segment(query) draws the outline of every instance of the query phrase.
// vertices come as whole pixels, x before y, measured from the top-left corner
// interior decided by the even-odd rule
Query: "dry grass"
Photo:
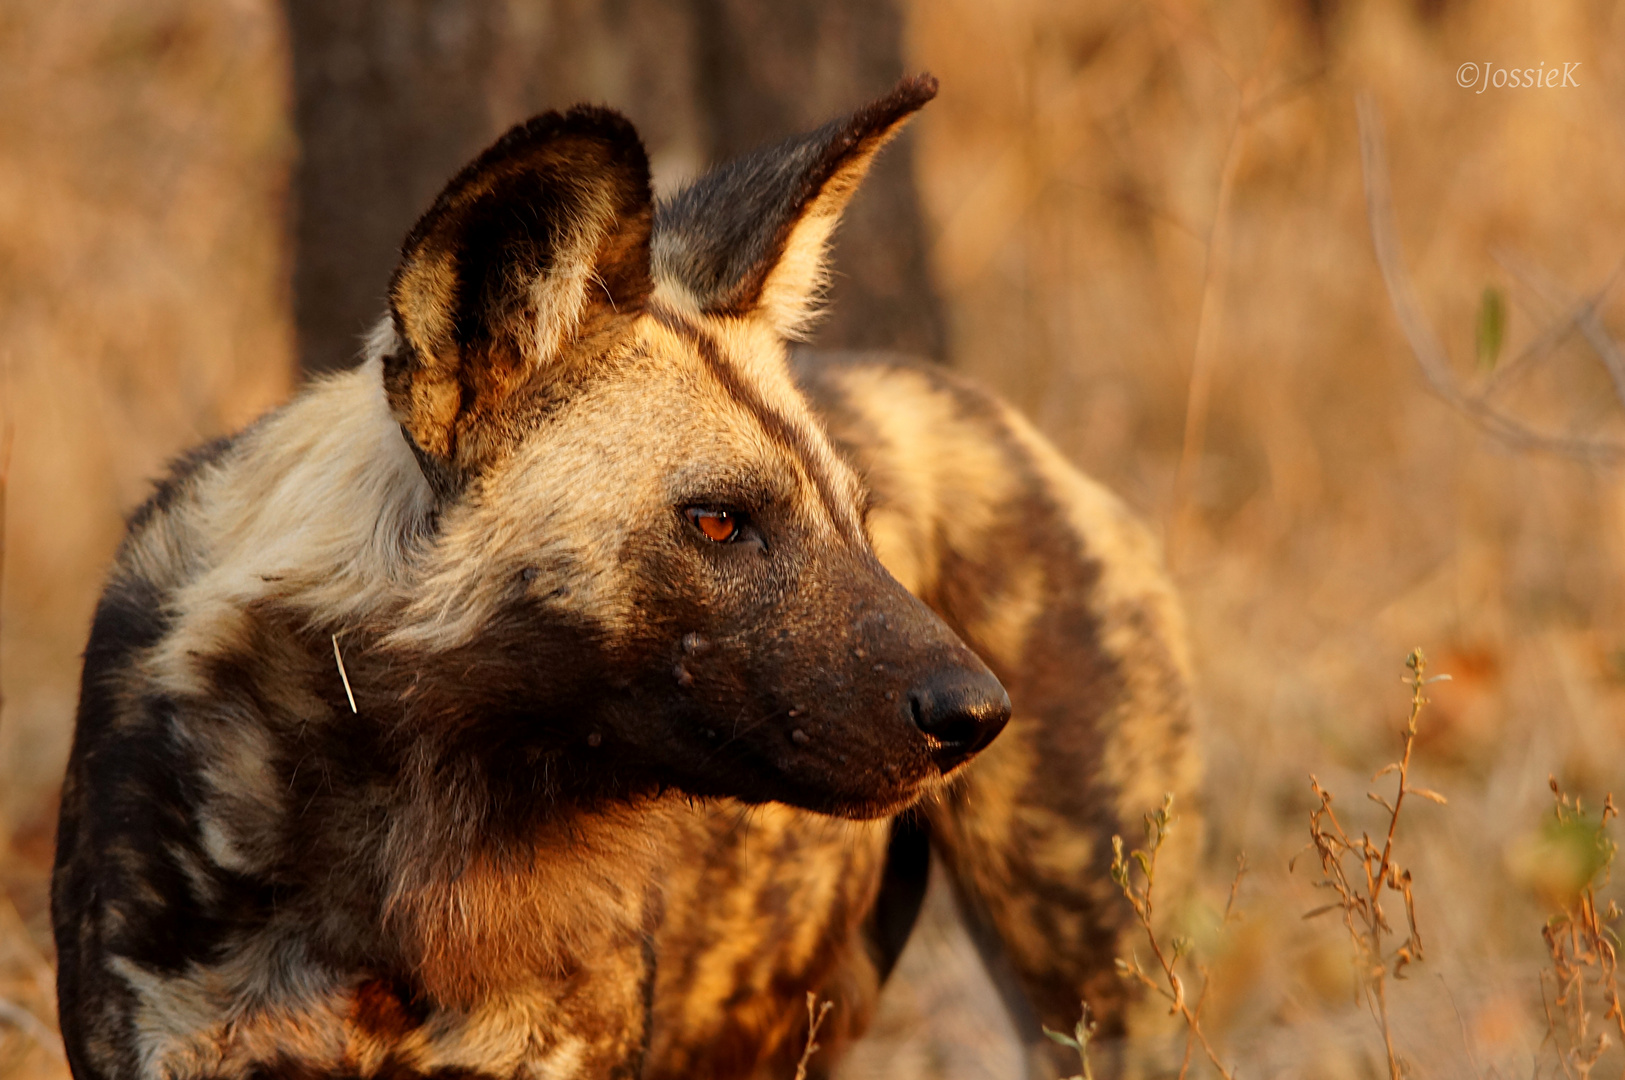
[[[1398,776],[1392,804],[1372,791],[1366,796],[1388,813],[1387,824],[1379,846],[1366,831],[1353,840],[1333,809],[1333,796],[1311,775],[1311,786],[1318,803],[1309,814],[1310,846],[1318,857],[1323,877],[1317,884],[1335,894],[1333,900],[1306,913],[1305,919],[1334,911],[1340,913],[1354,950],[1355,969],[1359,985],[1377,1019],[1381,1031],[1390,1080],[1401,1080],[1405,1070],[1394,1045],[1388,1000],[1388,979],[1404,979],[1406,966],[1424,960],[1423,939],[1417,926],[1412,872],[1400,863],[1394,844],[1406,796],[1412,794],[1444,806],[1446,801],[1442,794],[1410,785],[1410,771],[1427,684],[1450,679],[1449,675],[1426,676],[1426,660],[1420,648],[1406,658],[1412,697],[1409,720],[1402,734],[1403,748],[1399,760],[1382,767],[1372,778],[1373,784],[1392,772]],[[1385,936],[1395,934],[1382,903],[1384,891],[1395,893],[1401,899],[1408,933],[1403,942],[1389,953],[1384,944]]]
[[[1563,854],[1557,864],[1568,871],[1566,883],[1548,876],[1547,886],[1558,886],[1557,910],[1542,931],[1552,966],[1542,973],[1542,1001],[1546,1007],[1547,1035],[1566,1077],[1588,1078],[1612,1043],[1607,1029],[1592,1034],[1593,1016],[1588,996],[1595,993],[1605,1008],[1600,1023],[1614,1028],[1625,1045],[1625,1010],[1621,1007],[1617,978],[1619,936],[1614,928],[1622,917],[1617,902],[1612,901],[1599,913],[1596,894],[1598,882],[1606,883],[1618,847],[1607,833],[1609,819],[1619,816],[1609,793],[1595,822],[1586,817],[1581,800],[1568,798],[1554,777],[1550,782],[1556,805],[1546,839],[1556,842]],[[1552,1016],[1555,1006],[1562,1023]]]
[[[1286,871],[1317,799],[1302,781],[1312,771],[1326,790],[1358,791],[1394,736],[1391,703],[1381,694],[1394,657],[1416,640],[1451,674],[1414,739],[1413,763],[1452,798],[1450,812],[1408,819],[1404,843],[1429,960],[1386,985],[1394,1041],[1417,1076],[1511,1077],[1572,1071],[1613,1025],[1599,982],[1609,900],[1600,880],[1589,908],[1551,907],[1546,777],[1595,804],[1625,763],[1625,493],[1614,470],[1518,442],[1463,401],[1552,439],[1625,445],[1609,350],[1625,324],[1616,273],[1625,255],[1624,5],[1608,0],[1109,2],[922,0],[910,5],[912,62],[941,76],[945,93],[920,120],[916,162],[957,366],[1010,395],[1077,461],[1163,525],[1191,617],[1207,730],[1207,888],[1175,919],[1211,974],[1201,1024],[1239,1077],[1389,1075],[1346,946],[1300,916],[1324,900],[1308,876]],[[267,0],[90,0],[89,5],[7,5],[0,21],[0,357],[16,438],[7,494],[0,683],[0,1001],[0,1074],[61,1077],[64,1067],[30,1021],[52,1025],[44,910],[54,786],[67,746],[78,653],[120,519],[167,454],[244,419],[284,392],[290,350],[280,204],[290,155],[280,29]],[[848,1076],[1016,1076],[1014,1036],[938,888],[875,1042],[860,1049]],[[1459,64],[1581,63],[1578,88],[1474,93],[1455,84]],[[1387,133],[1382,229],[1397,258],[1378,263],[1355,97],[1365,90]],[[1225,882],[1239,850],[1252,862],[1243,920],[1224,926]],[[1338,807],[1347,837],[1385,834],[1386,809]],[[1398,268],[1413,305],[1397,305],[1384,271]],[[1601,1076],[1625,1059],[1616,1043],[1588,1067]]]

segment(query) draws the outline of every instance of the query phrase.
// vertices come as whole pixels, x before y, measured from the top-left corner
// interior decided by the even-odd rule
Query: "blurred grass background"
[[[1423,306],[1466,385],[1538,339],[1556,344],[1498,399],[1532,427],[1594,440],[1625,439],[1621,405],[1580,334],[1550,334],[1564,313],[1505,269],[1520,258],[1584,297],[1605,289],[1625,252],[1625,3],[1596,0],[1248,0],[1233,3],[910,0],[897,11],[903,64],[937,73],[944,88],[893,165],[917,193],[924,278],[934,285],[942,330],[900,337],[1007,394],[1069,454],[1161,527],[1192,618],[1208,759],[1206,894],[1187,919],[1215,974],[1208,1026],[1245,1076],[1385,1076],[1338,925],[1299,917],[1323,901],[1311,869],[1286,863],[1305,843],[1312,770],[1362,827],[1369,774],[1394,755],[1406,707],[1401,660],[1418,643],[1454,681],[1435,687],[1414,769],[1450,806],[1416,805],[1400,828],[1429,959],[1390,989],[1399,1047],[1421,1076],[1556,1075],[1537,983],[1545,911],[1523,852],[1549,804],[1548,773],[1594,803],[1625,778],[1625,494],[1616,471],[1511,447],[1425,391],[1371,254],[1353,97],[1369,90],[1385,121],[1399,237]],[[122,522],[168,457],[279,402],[298,379],[292,199],[300,152],[288,20],[271,0],[0,0],[0,386],[10,431],[0,648],[0,1076],[56,1077],[46,892],[56,788],[71,733],[80,648]],[[504,19],[574,65],[552,83],[493,68],[476,98],[490,131],[535,107],[597,96],[641,116],[661,183],[692,174],[727,141],[705,136],[703,94],[678,109],[667,101],[688,75],[630,65],[614,46],[648,3],[504,1]],[[850,1064],[852,1076],[1017,1076],[1009,1029],[939,889],[873,1038]],[[1456,84],[1466,61],[1518,68],[1575,64],[1577,87],[1476,91]],[[814,64],[804,111],[815,121],[886,86],[822,77]],[[1254,866],[1240,894],[1244,920],[1222,936],[1211,928],[1238,851]],[[1597,303],[1603,326],[1625,331],[1620,288]],[[1505,307],[1495,349],[1485,345],[1486,294]],[[849,248],[869,234],[861,203],[847,230]],[[838,287],[832,334],[855,318]]]

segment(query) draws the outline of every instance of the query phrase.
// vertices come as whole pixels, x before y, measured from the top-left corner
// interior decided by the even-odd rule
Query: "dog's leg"
[[[893,822],[878,896],[863,929],[879,976],[882,981],[890,975],[909,939],[919,915],[926,893],[931,867],[929,828],[917,814],[905,814]]]

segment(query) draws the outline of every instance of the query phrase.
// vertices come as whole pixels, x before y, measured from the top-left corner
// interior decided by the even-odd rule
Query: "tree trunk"
[[[294,294],[302,367],[310,374],[353,363],[361,335],[379,315],[400,240],[449,175],[503,129],[530,114],[584,100],[608,103],[628,114],[644,134],[660,191],[731,155],[818,124],[888,90],[901,73],[901,13],[893,4],[862,0],[795,0],[769,5],[735,0],[287,0],[301,153],[294,182]],[[945,352],[941,315],[927,273],[923,231],[906,142],[885,154],[850,212],[838,244],[829,315],[816,336],[821,347],[890,348],[940,357]]]

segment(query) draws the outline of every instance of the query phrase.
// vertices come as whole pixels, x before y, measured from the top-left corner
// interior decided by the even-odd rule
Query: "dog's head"
[[[517,769],[547,746],[565,761],[694,792],[782,802],[854,817],[894,811],[984,746],[1006,723],[1010,703],[996,678],[937,617],[884,570],[865,535],[863,487],[833,450],[787,373],[785,341],[804,330],[824,280],[826,242],[875,153],[936,90],[924,76],[842,120],[720,168],[655,206],[644,151],[630,123],[603,108],[545,114],[511,130],[453,179],[408,237],[389,292],[393,331],[382,344],[387,398],[440,502],[439,526],[406,628],[397,635],[464,665],[461,692],[482,714],[500,720]]]

